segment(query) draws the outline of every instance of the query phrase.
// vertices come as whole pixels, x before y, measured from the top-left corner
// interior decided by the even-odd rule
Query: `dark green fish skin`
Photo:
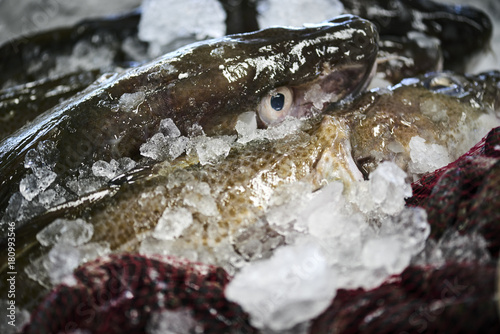
[[[93,161],[124,157],[139,158],[139,146],[158,131],[160,119],[171,118],[185,135],[194,124],[201,125],[206,134],[227,134],[241,112],[255,110],[261,98],[277,87],[286,86],[299,87],[315,81],[326,68],[333,70],[332,74],[338,79],[331,88],[339,93],[339,99],[355,95],[364,88],[372,73],[377,50],[377,35],[372,24],[353,16],[342,16],[335,21],[314,27],[293,29],[273,28],[253,33],[230,36],[217,40],[202,42],[167,55],[142,66],[108,78],[104,78],[74,98],[47,112],[0,143],[0,208],[4,209],[10,195],[17,190],[18,183],[26,172],[22,165],[25,153],[43,140],[55,140],[61,158],[56,167],[60,176],[65,177],[68,171]],[[136,111],[128,112],[120,109],[119,100],[126,93],[138,93],[144,96]],[[344,32],[348,32],[347,39],[342,37]]]
[[[121,47],[124,40],[129,37],[137,35],[140,16],[140,10],[122,15],[97,19],[85,20],[73,27],[61,28],[27,36],[22,36],[0,45],[0,87],[5,88],[16,85],[47,79],[51,71],[56,68],[58,57],[71,55],[76,44],[84,41],[95,47],[106,46],[113,49],[113,61],[115,65],[128,67],[133,60]]]
[[[74,73],[53,78],[47,78],[8,88],[0,91],[0,140],[7,137],[27,123],[39,116],[42,112],[67,99],[89,86],[101,75],[99,70],[89,71]]]

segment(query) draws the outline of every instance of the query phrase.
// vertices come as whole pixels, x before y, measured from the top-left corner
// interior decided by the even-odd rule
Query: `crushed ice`
[[[214,38],[221,37],[225,34],[226,28],[225,22],[226,16],[225,12],[220,2],[213,0],[200,1],[198,0],[186,0],[181,2],[174,0],[145,0],[142,5],[142,13],[139,25],[139,39],[150,43],[149,52],[150,56],[155,57],[178,48],[191,42],[207,38]]]
[[[82,219],[71,220],[65,219],[57,219],[47,226],[38,233],[36,237],[40,244],[45,247],[51,247],[47,253],[35,259],[32,259],[31,264],[26,267],[25,271],[30,278],[47,287],[61,283],[72,285],[76,283],[72,273],[81,264],[109,253],[110,249],[108,243],[101,243],[89,242],[93,235],[94,230],[93,225],[86,222]]]
[[[238,303],[250,314],[252,324],[262,329],[286,330],[321,313],[330,304],[324,300],[332,300],[338,288],[374,288],[390,276],[400,272],[409,265],[412,258],[423,250],[430,231],[425,211],[419,208],[408,208],[404,206],[404,198],[411,196],[411,187],[406,181],[406,174],[392,162],[384,162],[372,173],[370,180],[357,182],[346,190],[341,182],[334,182],[315,192],[302,183],[287,185],[285,191],[276,190],[264,219],[273,228],[284,236],[288,245],[277,249],[270,258],[252,262],[242,269],[229,284],[226,292],[229,299]],[[366,200],[370,200],[368,205],[361,205]],[[303,268],[303,272],[298,273],[296,268]],[[362,200],[357,198],[360,194],[364,195]]]

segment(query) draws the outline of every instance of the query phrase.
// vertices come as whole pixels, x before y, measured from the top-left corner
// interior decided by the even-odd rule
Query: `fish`
[[[47,226],[92,226],[92,234],[88,240],[91,249],[106,249],[114,253],[132,252],[168,254],[215,265],[227,266],[233,257],[252,258],[253,247],[275,248],[285,243],[284,238],[266,223],[266,218],[283,195],[290,197],[296,193],[319,190],[329,183],[341,181],[347,192],[353,183],[366,179],[373,168],[384,161],[393,161],[411,176],[421,177],[423,170],[412,170],[412,138],[422,138],[429,147],[440,146],[448,154],[457,154],[473,145],[475,140],[488,132],[494,124],[499,124],[497,113],[499,109],[500,72],[492,72],[474,76],[466,76],[442,71],[405,81],[386,90],[373,90],[364,93],[349,103],[328,106],[322,114],[300,120],[286,119],[280,128],[288,130],[282,135],[277,135],[280,125],[258,130],[255,112],[253,121],[248,121],[248,113],[243,113],[235,125],[240,131],[231,143],[229,152],[215,160],[201,164],[196,148],[174,159],[167,159],[147,168],[133,169],[108,181],[106,186],[72,201],[60,204],[31,219],[30,223],[17,230],[18,249],[17,267],[32,267],[31,272],[43,272],[43,263],[51,244],[40,245],[40,232]],[[45,288],[23,276],[32,287],[30,296],[19,296],[19,304],[30,309],[51,284],[48,278],[38,277]],[[240,129],[245,125],[253,124],[256,138],[246,141],[247,132]],[[259,234],[260,245],[246,245],[247,234]],[[221,137],[213,137],[207,145],[221,144]],[[190,139],[196,141],[207,136],[198,136]]]
[[[437,38],[440,42],[444,60],[444,69],[459,72],[465,72],[468,62],[475,57],[488,50],[490,41],[493,31],[493,24],[487,13],[472,6],[463,5],[445,4],[428,0],[341,0],[346,12],[365,18],[375,24],[381,36],[406,36],[413,31]]]
[[[0,147],[2,229],[5,233],[12,224],[16,225],[17,264],[21,273],[20,279],[28,279],[24,270],[40,250],[35,235],[56,218],[75,219],[85,206],[97,208],[126,194],[125,187],[145,186],[144,193],[149,192],[149,184],[166,181],[163,176],[171,169],[173,177],[177,165],[205,174],[196,157],[188,153],[176,160],[159,163],[141,154],[141,147],[159,133],[164,120],[168,120],[176,126],[179,138],[230,138],[236,134],[235,126],[243,113],[254,112],[256,126],[259,130],[280,128],[278,124],[289,117],[314,117],[328,104],[352,98],[364,90],[374,73],[378,34],[371,23],[347,14],[327,23],[300,28],[272,28],[252,33],[228,36],[191,45],[141,66],[102,77],[78,95],[49,110],[1,142]],[[99,162],[123,161],[123,159],[138,166],[101,184],[102,188],[79,192],[70,183],[82,186],[83,174]],[[40,286],[36,282],[35,295],[19,295],[20,304],[30,309],[40,296]],[[244,163],[244,155],[253,160],[253,152],[235,153],[227,159],[227,166]],[[33,181],[35,188],[42,187],[45,200],[35,196],[28,201],[25,196]],[[109,244],[116,248],[116,242],[125,239],[111,237],[113,232],[109,231],[110,239]],[[28,215],[20,216],[26,206],[30,207]],[[279,150],[289,150],[288,143]],[[204,196],[202,183],[200,196]],[[169,192],[172,196],[179,188]]]
[[[265,127],[280,120],[289,114],[299,117],[317,112],[322,106],[308,101],[324,89],[331,102],[339,101],[356,95],[362,91],[373,74],[377,47],[377,33],[371,23],[348,14],[331,22],[305,28],[273,28],[247,34],[235,35],[191,45],[141,66],[119,73],[104,75],[83,92],[48,111],[0,142],[0,208],[4,210],[10,197],[19,189],[19,183],[26,174],[26,169],[22,167],[27,153],[43,141],[50,140],[55,143],[60,156],[56,166],[59,179],[67,177],[83,164],[87,165],[91,162],[128,157],[134,159],[140,158],[140,145],[157,132],[161,119],[171,118],[184,135],[199,125],[206,135],[234,133],[234,124],[240,112],[260,109],[258,104],[265,105],[259,113],[259,126]],[[285,97],[290,108],[268,106],[274,93],[278,98],[272,100],[282,104]],[[133,98],[134,106],[123,106]]]

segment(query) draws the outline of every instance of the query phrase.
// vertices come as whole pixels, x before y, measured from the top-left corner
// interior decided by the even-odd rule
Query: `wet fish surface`
[[[136,164],[133,159],[142,161],[129,173],[132,179],[160,171],[164,174],[169,167],[149,170],[154,161],[141,155],[141,147],[162,130],[163,120],[170,120],[176,127],[177,134],[164,133],[168,136],[187,138],[215,136],[225,139],[236,133],[235,126],[241,113],[256,112],[256,123],[262,128],[281,122],[288,116],[300,118],[317,114],[328,104],[357,95],[365,88],[374,72],[377,49],[377,35],[371,23],[353,16],[343,16],[331,22],[311,27],[294,29],[274,28],[248,34],[230,36],[190,46],[145,65],[110,77],[104,77],[77,96],[50,110],[2,142],[0,146],[2,207],[6,208],[2,220],[4,229],[9,221],[16,220],[20,254],[32,246],[33,239],[23,237],[25,232],[29,235],[43,227],[44,217],[60,215],[59,205],[63,205],[63,211],[74,217],[69,211],[79,211],[88,196],[101,204],[99,189],[85,189],[86,178],[95,179],[91,167],[97,162],[117,160],[128,163],[126,171]],[[104,186],[104,197],[109,198],[108,190],[127,186],[135,183],[126,175],[110,183],[99,181]],[[191,156],[176,163],[187,166],[196,164]],[[237,153],[232,160],[242,162]]]
[[[344,16],[335,22],[311,28],[289,29],[278,28],[224,38],[218,41],[204,42],[168,55],[141,67],[100,79],[85,92],[48,112],[0,143],[1,196],[0,207],[5,208],[8,200],[25,174],[25,169],[21,167],[26,153],[43,140],[55,140],[61,159],[56,165],[58,177],[66,177],[68,172],[84,163],[88,165],[91,161],[117,159],[123,157],[140,158],[139,146],[158,131],[160,119],[170,118],[178,125],[181,133],[187,134],[194,124],[200,124],[207,135],[224,133],[242,111],[256,110],[261,99],[278,87],[296,90],[295,97],[299,99],[307,98],[308,83],[315,84],[315,80],[327,78],[323,87],[334,101],[355,95],[364,88],[373,71],[377,47],[376,34],[371,23],[352,16]],[[300,111],[297,107],[295,112],[314,113],[312,104],[306,100],[299,103],[308,104],[309,109]],[[136,105],[131,108],[122,107],[125,100],[134,98]],[[272,117],[285,117],[274,115],[260,121],[261,126],[274,121]]]

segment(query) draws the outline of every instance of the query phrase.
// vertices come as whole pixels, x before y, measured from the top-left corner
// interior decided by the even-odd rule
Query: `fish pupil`
[[[270,101],[271,105],[272,108],[277,111],[281,111],[283,109],[285,102],[285,97],[283,94],[279,93],[271,97]]]

